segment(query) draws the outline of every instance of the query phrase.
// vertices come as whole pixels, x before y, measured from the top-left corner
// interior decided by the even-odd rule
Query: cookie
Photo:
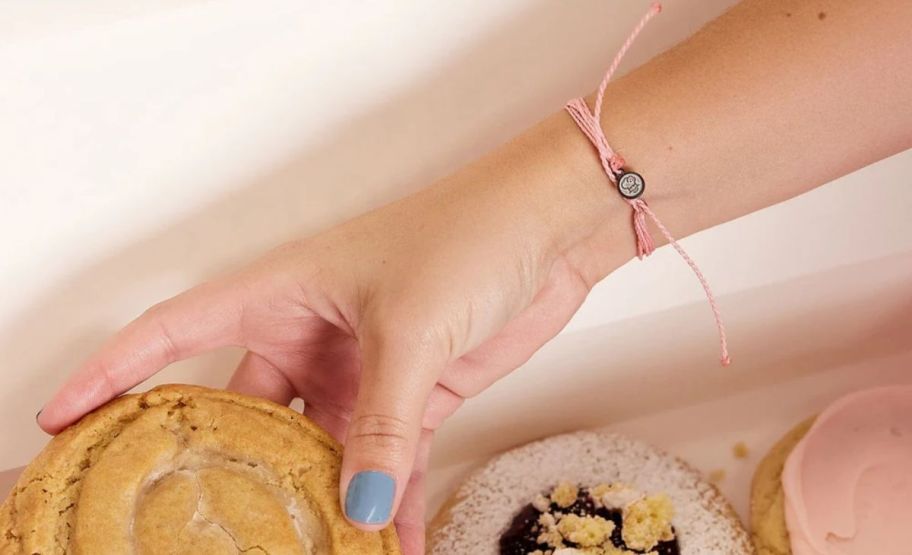
[[[794,448],[806,434],[814,422],[814,417],[799,424],[778,441],[760,463],[756,471],[752,482],[750,507],[751,513],[751,536],[758,555],[791,555],[788,531],[786,526],[783,489],[781,479],[783,468],[788,457]]]
[[[137,395],[126,395],[106,404],[54,438],[26,469],[8,498],[0,506],[0,554],[116,553],[231,553],[383,555],[401,553],[393,526],[376,533],[362,532],[349,524],[341,511],[338,486],[342,449],[336,441],[300,413],[264,400],[194,386],[168,385]]]
[[[852,392],[834,401],[816,416],[793,429],[772,448],[756,471],[751,492],[753,540],[760,555],[782,555],[824,553],[906,555],[912,542],[912,530],[908,525],[912,512],[908,501],[912,491],[912,384],[893,384]]]
[[[443,555],[497,555],[508,552],[514,544],[505,543],[527,517],[523,531],[530,543],[516,550],[542,554],[601,553],[611,554],[675,553],[673,544],[682,555],[746,555],[753,552],[748,535],[722,494],[686,463],[642,442],[609,432],[577,432],[540,440],[499,455],[480,467],[462,484],[434,518],[429,529],[429,553]],[[560,536],[548,536],[554,529]],[[569,517],[569,524],[560,524]]]

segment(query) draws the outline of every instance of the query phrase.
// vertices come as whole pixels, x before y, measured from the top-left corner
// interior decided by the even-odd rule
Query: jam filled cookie
[[[551,555],[744,555],[753,553],[747,534],[723,496],[687,464],[644,443],[609,432],[577,432],[534,442],[495,457],[466,480],[435,517],[429,535],[430,554]]]

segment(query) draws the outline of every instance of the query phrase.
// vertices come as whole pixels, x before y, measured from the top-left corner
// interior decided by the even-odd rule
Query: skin
[[[564,327],[594,284],[635,255],[629,209],[603,175],[591,146],[562,110],[468,167],[418,193],[316,235],[281,246],[236,273],[215,278],[148,310],[107,342],[79,368],[40,413],[39,425],[54,434],[96,407],[136,385],[170,363],[229,344],[248,349],[228,387],[284,403],[303,397],[308,415],[346,444],[340,491],[359,470],[381,470],[396,479],[395,519],[406,554],[424,553],[424,477],[433,432],[465,401],[517,367]],[[773,204],[912,146],[912,3],[902,0],[746,0],[683,43],[609,86],[602,123],[611,142],[648,183],[646,199],[673,232],[682,236]]]

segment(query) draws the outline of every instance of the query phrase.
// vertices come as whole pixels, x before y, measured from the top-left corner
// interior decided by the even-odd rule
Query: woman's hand
[[[38,422],[48,432],[57,432],[91,410],[136,385],[170,363],[227,345],[243,346],[248,351],[230,381],[229,389],[287,404],[297,396],[305,401],[304,413],[346,444],[341,479],[342,501],[349,519],[362,529],[380,529],[394,516],[407,554],[424,553],[424,478],[433,431],[465,401],[520,365],[565,325],[605,266],[588,253],[592,239],[612,202],[598,178],[597,162],[567,116],[561,114],[496,153],[435,186],[311,238],[283,245],[237,273],[205,283],[147,310],[90,358],[42,411]],[[567,166],[577,160],[583,168],[579,173]]]

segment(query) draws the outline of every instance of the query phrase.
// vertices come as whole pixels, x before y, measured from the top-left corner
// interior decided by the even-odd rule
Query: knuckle
[[[169,301],[165,300],[152,305],[145,310],[137,320],[154,321],[160,319],[165,312],[166,312]]]
[[[173,362],[179,358],[179,350],[176,344],[175,338],[163,320],[159,319],[155,323],[158,339],[162,345],[162,349],[165,354],[168,361]]]
[[[98,361],[95,366],[95,371],[102,381],[104,392],[107,397],[113,397],[119,394],[121,389],[120,384],[120,380],[109,363],[105,361]]]
[[[152,306],[145,311],[139,320],[145,324],[145,328],[153,334],[157,341],[161,343],[161,347],[168,360],[172,362],[178,359],[179,351],[175,337],[168,325],[166,316],[168,300]]]
[[[354,442],[363,448],[368,448],[384,456],[401,455],[407,450],[409,444],[410,426],[405,420],[393,416],[378,414],[364,414],[355,417],[350,423],[349,432],[349,441]]]

